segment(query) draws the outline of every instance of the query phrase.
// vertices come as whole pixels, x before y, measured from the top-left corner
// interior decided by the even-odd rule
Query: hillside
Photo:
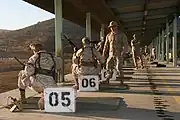
[[[25,61],[30,57],[31,53],[32,52],[28,51],[28,47],[30,43],[38,42],[42,43],[49,52],[54,52],[55,40],[55,34],[54,19],[50,19],[42,22],[38,22],[37,24],[21,29],[12,31],[4,30],[0,30],[0,57],[1,72],[3,71],[7,71],[21,68],[23,66],[20,66],[18,62],[12,59],[8,60],[9,59],[1,59],[2,58],[11,57],[15,57],[16,56],[22,60]],[[82,27],[71,22],[66,20],[63,20],[63,33],[67,34],[71,39],[72,37],[72,42],[78,46],[76,47],[81,47],[81,40],[85,35],[85,28],[82,28]],[[65,73],[71,73],[71,61],[72,53],[73,51],[71,46],[68,42],[68,41],[64,39],[63,42],[64,53],[65,63],[64,65],[65,69]],[[98,38],[97,34],[92,34],[92,38],[97,40]]]
[[[0,33],[5,33],[10,31],[11,30],[0,29]]]
[[[0,52],[1,56],[7,56],[8,54],[9,53],[14,54],[21,53],[25,55],[24,53],[28,52],[28,45],[33,42],[41,42],[45,47],[48,51],[53,52],[54,50],[55,43],[54,38],[55,40],[54,32],[55,30],[54,25],[54,19],[50,19],[42,22],[38,22],[37,24],[21,29],[13,31],[1,30],[0,31]],[[66,20],[63,20],[63,33],[66,33],[73,41],[76,45],[80,46],[81,44],[81,39],[84,35],[85,37],[85,28],[82,28],[82,27],[71,22]],[[67,40],[63,40],[63,45],[65,53],[66,52],[72,52],[72,48],[71,47],[68,43]],[[93,33],[93,39],[98,39],[98,37],[97,35]]]

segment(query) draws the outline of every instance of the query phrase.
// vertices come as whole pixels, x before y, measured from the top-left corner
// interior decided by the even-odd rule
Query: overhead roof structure
[[[146,44],[150,43],[160,29],[164,29],[165,28],[166,18],[167,17],[171,20],[173,16],[174,13],[179,13],[180,0],[63,0],[63,16],[64,18],[73,22],[80,25],[85,26],[85,13],[87,12],[91,12],[92,14],[92,28],[99,31],[100,29],[100,25],[103,24],[107,25],[111,20],[117,20],[121,27],[127,34],[129,39],[131,39],[133,33],[137,34],[141,40],[142,44]],[[23,0],[52,13],[54,13],[54,0],[46,0],[48,1],[40,0]]]
[[[81,26],[85,27],[86,19],[86,14],[87,12],[91,12],[92,18],[92,26],[94,29],[99,31],[102,23],[107,24],[111,19],[115,19],[115,17],[109,7],[106,5],[104,0],[62,0],[63,4],[63,18],[64,18],[77,24],[81,25]],[[54,0],[45,0],[47,1],[41,0],[23,0],[29,3],[45,10],[49,12],[54,13]]]
[[[114,14],[117,19],[122,23],[124,27],[126,32],[139,34],[137,35],[141,36],[142,34],[142,37],[141,38],[143,43],[146,44],[150,42],[157,33],[161,29],[165,29],[166,17],[168,17],[170,21],[171,20],[173,16],[174,13],[179,13],[179,6],[180,0],[105,0],[106,3],[111,10]]]

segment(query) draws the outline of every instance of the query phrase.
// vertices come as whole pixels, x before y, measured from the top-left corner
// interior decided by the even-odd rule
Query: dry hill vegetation
[[[53,52],[54,50],[54,38],[55,40],[54,31],[55,33],[54,24],[54,19],[50,19],[50,20],[39,22],[37,24],[21,29],[13,31],[4,30],[0,30],[0,51],[2,56],[2,52],[6,52],[6,56],[8,52],[9,53],[15,53],[13,54],[27,52],[28,50],[28,45],[33,42],[40,42],[44,45],[47,50]],[[80,44],[80,40],[84,35],[85,37],[85,29],[80,26],[73,23],[69,21],[65,20],[63,22],[63,33],[67,34],[72,40],[74,43],[80,47],[81,43]],[[72,51],[71,47],[68,43],[67,40],[63,40],[63,44],[65,53],[71,53]],[[97,40],[98,38],[98,36],[94,34],[93,33],[93,38]]]

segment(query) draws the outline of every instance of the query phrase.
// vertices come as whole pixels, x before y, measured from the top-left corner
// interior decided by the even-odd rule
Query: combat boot
[[[38,102],[38,106],[40,110],[44,110],[44,97],[41,97]]]
[[[144,67],[145,66],[141,65],[141,69],[144,69]]]
[[[105,80],[100,81],[100,84],[105,85],[109,85],[110,83],[109,84],[109,79],[108,78]]]
[[[25,95],[25,89],[23,89],[19,88],[20,94],[20,99],[21,103],[25,104],[26,103],[27,103]]]
[[[79,90],[79,86],[78,79],[75,80],[75,85],[72,87],[76,90]]]

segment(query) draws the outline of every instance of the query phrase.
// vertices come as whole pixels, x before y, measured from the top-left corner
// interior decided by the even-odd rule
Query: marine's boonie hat
[[[109,24],[108,28],[115,26],[118,26],[117,22],[113,21],[112,20]]]

